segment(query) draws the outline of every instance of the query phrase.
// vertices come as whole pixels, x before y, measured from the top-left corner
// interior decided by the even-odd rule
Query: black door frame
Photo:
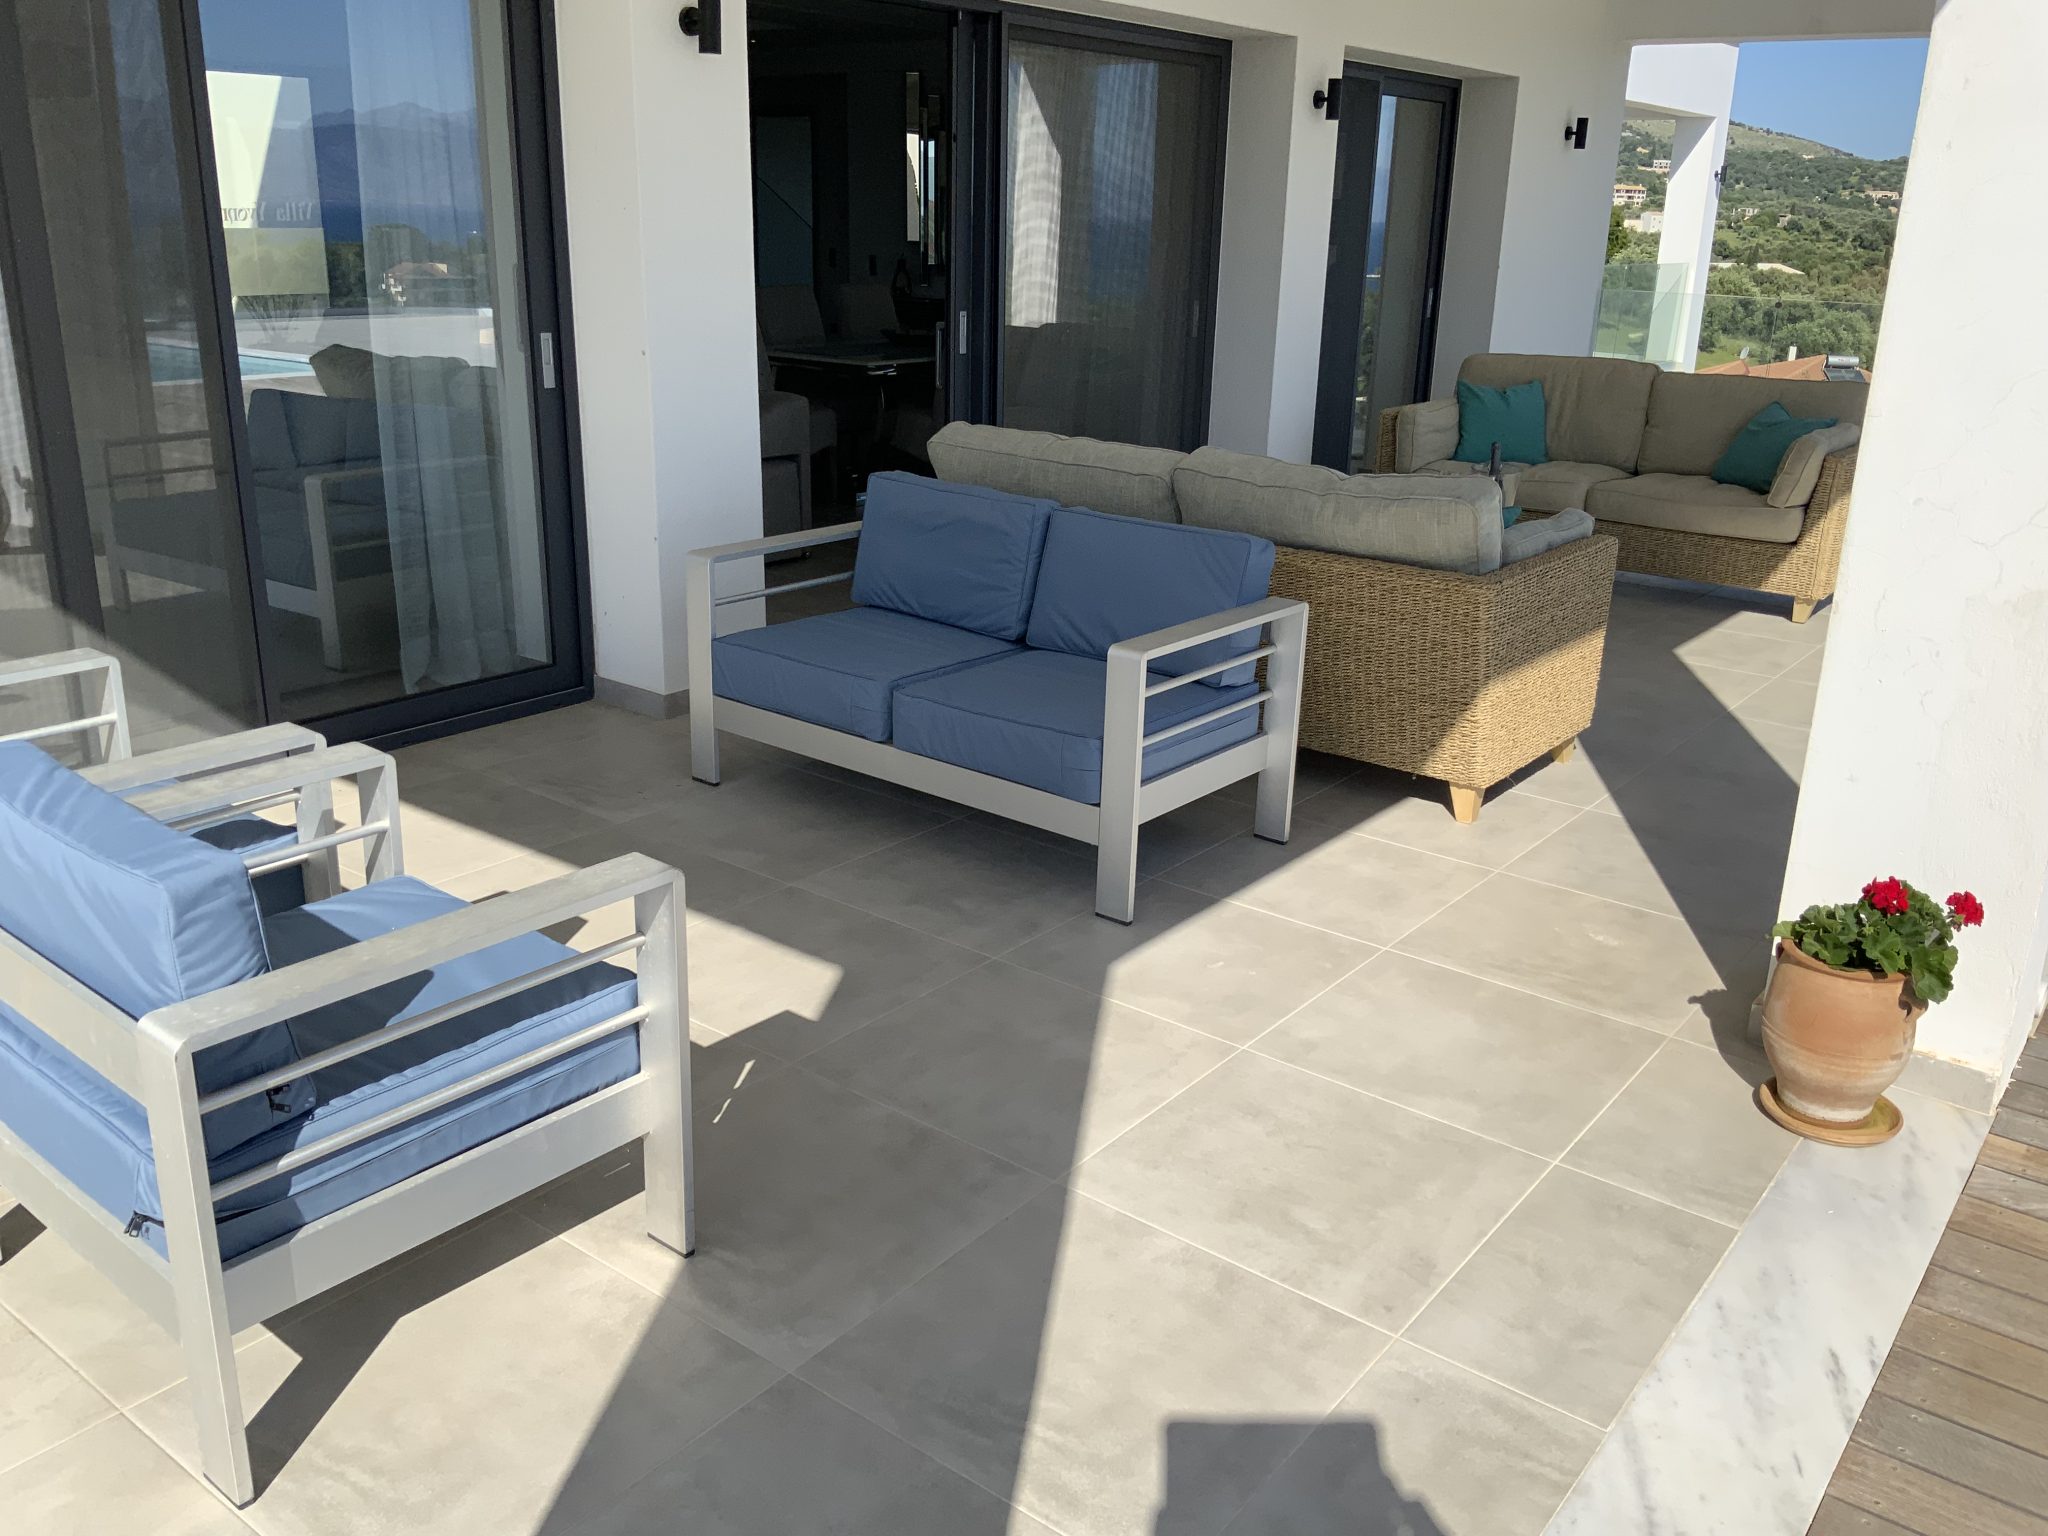
[[[1009,248],[1006,143],[1007,72],[1010,44],[1014,33],[1060,42],[1078,43],[1135,57],[1194,62],[1210,76],[1214,109],[1203,113],[1193,157],[1210,170],[1196,224],[1206,234],[1193,253],[1198,264],[1191,287],[1196,296],[1194,361],[1195,385],[1184,404],[1181,448],[1190,451],[1207,441],[1213,393],[1215,329],[1220,274],[1226,148],[1232,55],[1228,39],[1017,5],[1001,5],[996,8],[996,38],[989,52],[989,148],[985,160],[992,170],[993,218],[995,261]],[[984,344],[989,369],[987,414],[975,419],[1000,422],[1005,356],[1003,312],[1006,295],[1000,268],[994,272]]]
[[[1434,368],[1461,86],[1457,80],[1347,61],[1339,94],[1339,140],[1333,194],[1312,454],[1313,462],[1349,473],[1367,266],[1374,215],[1373,196],[1382,103],[1387,95],[1435,102],[1443,109],[1427,267],[1428,282],[1412,399],[1427,399]]]

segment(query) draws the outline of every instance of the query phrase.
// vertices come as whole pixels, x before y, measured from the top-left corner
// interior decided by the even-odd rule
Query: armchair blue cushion
[[[891,695],[899,684],[935,675],[1015,651],[1017,646],[981,633],[879,608],[857,608],[771,625],[718,638],[713,644],[714,694],[880,742],[891,738]]]
[[[1026,650],[957,672],[906,685],[896,692],[895,744],[902,749],[1028,785],[1090,805],[1100,802],[1107,661],[1053,651]],[[1260,713],[1255,707],[1145,749],[1142,775],[1148,780],[1255,735]],[[1145,705],[1145,731],[1150,734],[1256,692],[1250,682],[1218,691],[1195,683],[1151,697]]]
[[[1028,646],[1102,660],[1115,642],[1227,610],[1266,597],[1276,552],[1271,541],[1249,535],[1068,508],[1053,513],[1025,638]],[[1170,676],[1192,671],[1258,647],[1256,629],[1159,659],[1154,669]],[[1203,681],[1214,688],[1236,687],[1253,681],[1254,669],[1249,663]]]
[[[222,1202],[218,1207],[222,1255],[230,1259],[625,1078],[638,1071],[638,1032],[629,1027]],[[212,1177],[227,1178],[459,1079],[559,1039],[635,1004],[636,980],[618,967],[599,964],[316,1073],[314,1102],[306,1113],[234,1148],[209,1152]],[[139,1105],[0,1006],[0,1118],[71,1181],[162,1252],[162,1213],[146,1117]],[[569,956],[567,947],[538,934],[521,937],[292,1021],[290,1029],[306,1053],[402,1021],[443,1003]],[[282,966],[461,908],[465,903],[417,880],[401,876],[273,917],[265,925],[272,954]]]
[[[269,964],[256,897],[240,856],[168,827],[88,782],[28,743],[3,743],[0,754],[0,928],[133,1018],[263,973]],[[287,1065],[297,1057],[288,1030],[278,1026],[200,1053],[195,1063],[199,1087],[209,1091]],[[209,1149],[229,1147],[303,1111],[311,1101],[310,1085],[296,1084],[208,1115],[205,1128]]]
[[[1053,502],[891,471],[870,476],[851,594],[854,602],[971,630],[1004,641],[1016,641],[1025,631]]]

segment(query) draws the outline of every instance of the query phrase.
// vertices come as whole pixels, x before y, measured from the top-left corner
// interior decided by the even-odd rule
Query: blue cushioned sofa
[[[732,732],[1097,845],[1097,912],[1124,923],[1134,918],[1137,837],[1141,824],[1244,777],[1258,778],[1256,834],[1283,843],[1289,832],[1306,605],[1267,597],[1275,546],[1251,535],[1166,524],[895,472],[871,476],[863,522],[700,550],[691,554],[689,605],[693,776],[719,782],[718,730]],[[717,613],[760,600],[762,590],[719,591],[720,568],[858,535],[851,609],[718,634]]]
[[[653,860],[634,854],[472,907],[397,870],[400,833],[391,759],[364,746],[325,748],[116,797],[26,742],[0,742],[0,1183],[181,1341],[206,1476],[239,1506],[255,1497],[232,1345],[233,1335],[622,1145],[645,1143],[650,1234],[679,1253],[693,1248],[682,879]],[[365,813],[357,824],[250,855],[183,832],[339,777],[354,778]],[[275,910],[259,905],[249,869],[315,858],[351,838],[365,842],[367,884]],[[581,954],[543,935],[546,927],[624,901],[634,903],[633,934]],[[637,976],[610,961],[637,952]]]

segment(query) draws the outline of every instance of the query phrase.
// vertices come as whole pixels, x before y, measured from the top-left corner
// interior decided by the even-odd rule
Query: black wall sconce
[[[1574,150],[1584,150],[1587,145],[1589,119],[1583,115],[1568,121],[1563,134],[1566,145]]]
[[[1327,120],[1338,121],[1340,114],[1340,94],[1342,83],[1341,77],[1328,80],[1325,87],[1314,92],[1311,99],[1314,107],[1322,110]]]
[[[722,52],[722,17],[721,0],[702,0],[702,3],[684,8],[679,15],[680,29],[685,35],[696,39],[701,54],[718,54]]]

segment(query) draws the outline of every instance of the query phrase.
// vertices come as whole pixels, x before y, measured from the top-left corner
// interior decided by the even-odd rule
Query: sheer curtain
[[[511,670],[517,664],[497,420],[502,405],[494,332],[499,313],[488,246],[494,231],[482,172],[475,45],[467,0],[348,0],[349,56],[379,436],[403,686],[410,692],[475,680]]]

